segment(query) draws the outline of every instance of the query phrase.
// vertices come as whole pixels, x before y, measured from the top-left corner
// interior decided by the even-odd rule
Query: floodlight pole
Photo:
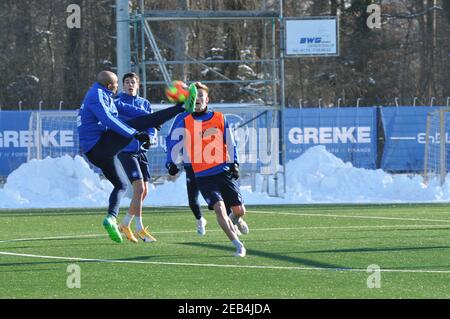
[[[123,75],[130,71],[131,52],[130,47],[130,32],[129,25],[130,19],[129,4],[129,0],[116,0],[116,16],[117,38],[117,43],[116,47],[117,53],[117,75],[119,79],[119,92],[123,91],[122,90],[122,79]]]
[[[145,0],[141,0],[140,3],[140,12],[141,16],[140,16],[141,38],[141,59],[142,63],[141,68],[141,81],[143,88],[143,96],[146,100],[147,98],[147,78],[146,67],[145,60],[146,62],[145,45],[145,31],[144,33],[145,23],[144,25],[145,19],[144,17],[145,13]]]
[[[280,92],[281,97],[280,116],[280,137],[279,137],[281,149],[283,172],[283,194],[286,194],[286,147],[284,139],[285,135],[284,120],[284,114],[286,101],[285,100],[285,67],[284,63],[285,55],[284,21],[283,10],[283,0],[280,0],[280,14],[279,18],[280,34]],[[279,196],[278,191],[278,184],[276,190],[276,195]]]
[[[285,108],[285,68],[284,64],[285,54],[285,49],[284,28],[283,6],[283,0],[280,0],[280,18],[279,16],[280,30],[280,71],[281,101],[281,108]]]

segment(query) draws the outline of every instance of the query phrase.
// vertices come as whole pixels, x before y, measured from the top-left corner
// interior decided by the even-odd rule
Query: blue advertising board
[[[27,161],[28,144],[32,142],[34,136],[29,131],[29,120],[31,112],[27,111],[20,112],[14,111],[0,111],[0,176],[7,176],[11,172],[17,168],[23,163]]]
[[[381,107],[381,118],[385,135],[385,141],[383,154],[381,164],[381,168],[388,171],[422,172],[423,171],[426,136],[426,119],[429,112],[438,110],[442,107],[421,107],[404,106],[400,107]]]
[[[286,160],[288,161],[299,157],[304,151],[313,146],[320,145],[324,145],[329,152],[346,162],[351,162],[355,167],[368,168],[372,169],[376,168],[377,150],[377,120],[375,107],[345,107],[347,108],[295,109],[289,109],[284,112],[284,135],[286,146]]]
[[[327,150],[344,161],[350,162],[356,167],[376,169],[378,152],[377,141],[377,107],[342,107],[336,108],[286,109],[284,113],[284,138],[287,161],[295,159],[310,147],[323,144]],[[381,169],[396,172],[400,171],[419,172],[423,170],[423,165],[426,123],[426,117],[429,112],[440,109],[438,107],[380,107],[380,121],[382,122],[385,139],[381,161]],[[31,111],[0,111],[0,176],[6,177],[14,170],[27,161],[28,146],[36,142],[34,132],[29,132],[29,126]],[[235,136],[242,162],[253,169],[258,169],[261,164],[266,165],[261,159],[264,154],[271,150],[261,149],[259,141],[265,134],[261,134],[262,130],[272,127],[272,114],[254,110],[250,112],[238,112],[234,110],[226,115]],[[48,128],[43,122],[41,157],[75,153],[79,153],[76,127],[71,120],[72,112],[67,112],[67,127],[57,121],[50,123]],[[157,175],[164,170],[165,156],[165,138],[171,124],[169,120],[158,134],[158,142],[150,149],[150,170]],[[48,154],[48,149],[59,152],[62,154]]]

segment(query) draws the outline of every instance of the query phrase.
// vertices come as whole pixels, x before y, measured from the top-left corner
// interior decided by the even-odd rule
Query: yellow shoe
[[[136,233],[136,235],[141,238],[144,242],[149,243],[151,243],[157,241],[148,231],[148,227],[144,227],[146,228]]]
[[[125,226],[121,224],[118,227],[119,231],[125,235],[129,241],[133,242],[134,243],[138,243],[138,241],[137,239],[132,232],[129,226]]]

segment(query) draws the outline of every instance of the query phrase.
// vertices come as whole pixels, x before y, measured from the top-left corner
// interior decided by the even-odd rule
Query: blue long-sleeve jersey
[[[178,129],[185,130],[185,124],[184,120],[190,113],[185,112],[178,115],[175,119],[170,130],[166,140],[167,153],[166,164],[170,162],[174,162],[178,159],[173,157],[172,155],[179,155],[177,154],[172,154],[173,148],[177,145],[182,142],[183,137],[181,134],[177,134]],[[227,142],[228,149],[228,153],[230,157],[234,163],[238,163],[238,157],[236,145],[233,135],[230,129],[227,121],[224,116],[224,128],[225,128],[224,132],[223,141]],[[196,176],[208,176],[218,174],[225,171],[229,170],[229,163],[224,163],[209,169],[199,172],[195,173]],[[205,121],[209,120],[214,116],[214,112],[209,111],[204,114],[197,116],[193,115],[197,121]],[[184,161],[184,166],[192,165],[188,161]],[[183,149],[181,147],[181,152]],[[175,131],[175,134],[172,133]]]
[[[113,92],[109,90],[105,87],[98,83],[94,83],[87,93],[85,97],[77,118],[77,124],[81,149],[86,153],[92,149],[98,141],[104,132],[110,129],[125,137],[131,137],[135,135],[137,131],[133,128],[127,125],[118,118],[118,114],[127,112],[134,117],[147,114],[148,113],[138,108],[123,104],[118,107],[115,104],[113,98]]]
[[[115,100],[116,106],[123,112],[119,112],[119,119],[123,120],[127,120],[136,116],[132,111],[130,114],[130,110],[134,110],[135,107],[144,111],[148,114],[152,113],[152,109],[151,105],[149,101],[143,98],[138,96],[134,96],[124,93],[120,93]],[[121,151],[124,152],[135,153],[142,152],[141,143],[137,140],[133,140]],[[147,130],[147,131],[152,138],[156,140],[157,131],[154,127]]]

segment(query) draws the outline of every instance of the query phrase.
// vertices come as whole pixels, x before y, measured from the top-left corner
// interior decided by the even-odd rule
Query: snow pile
[[[446,201],[450,199],[449,192],[449,186],[447,182],[442,188],[433,183],[428,186],[424,185],[422,177],[418,175],[411,177],[404,175],[391,175],[380,169],[374,170],[353,167],[351,163],[345,163],[340,159],[328,152],[324,146],[317,146],[309,149],[298,158],[287,164],[287,192],[286,201],[294,203],[385,203]]]
[[[109,195],[113,188],[111,183],[101,179],[99,175],[93,172],[83,158],[79,156],[72,158],[68,155],[58,158],[47,158],[43,160],[34,160],[22,165],[8,176],[5,186],[0,192],[0,208],[42,208],[65,207],[100,207],[107,206]]]
[[[441,187],[436,183],[432,183],[428,186],[424,185],[421,176],[390,175],[380,170],[372,170],[356,168],[327,152],[324,146],[317,146],[309,149],[298,158],[287,164],[287,194],[282,198],[274,198],[260,192],[252,192],[246,188],[242,188],[245,204],[289,204],[312,203],[390,203],[413,202],[441,202],[450,201],[450,185],[448,181]],[[0,189],[0,208],[45,208],[68,207],[107,207],[112,185],[92,171],[82,157],[74,157],[65,156],[60,158],[47,158],[43,160],[34,160],[21,166],[9,176],[3,189]],[[185,206],[188,202],[185,183],[185,176],[181,176],[175,181],[155,186],[151,184],[145,205],[160,206]],[[122,202],[123,207],[129,205],[130,200],[126,197]],[[202,198],[200,203],[205,204]]]

